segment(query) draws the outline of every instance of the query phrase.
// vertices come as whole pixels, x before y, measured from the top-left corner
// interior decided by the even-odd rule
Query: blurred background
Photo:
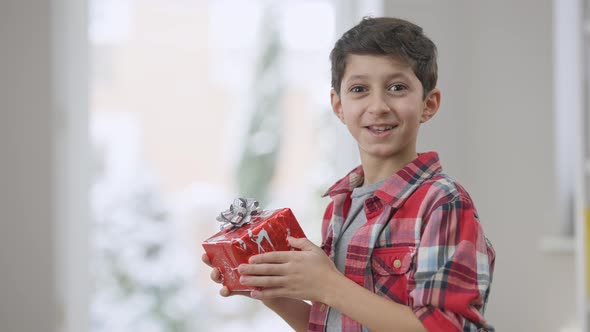
[[[330,51],[337,38],[366,15],[402,17],[421,25],[439,48],[439,85],[443,95],[440,113],[422,128],[419,151],[438,150],[445,171],[465,186],[475,200],[486,234],[495,246],[497,257],[492,294],[485,314],[498,331],[589,331],[586,209],[589,184],[587,99],[589,10],[584,0],[503,0],[483,2],[464,0],[251,0],[67,0],[37,1],[0,0],[0,306],[0,332],[48,331],[72,332],[289,331],[289,326],[258,303],[242,297],[222,298],[209,278],[209,269],[200,262],[201,242],[219,229],[214,217],[240,194],[258,198],[265,209],[291,207],[309,238],[319,245],[319,228],[326,199],[320,196],[328,186],[358,164],[356,145],[330,111]]]

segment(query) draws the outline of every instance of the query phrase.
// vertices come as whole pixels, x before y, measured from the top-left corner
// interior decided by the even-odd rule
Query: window
[[[256,327],[256,331],[276,331],[286,324],[253,300],[237,297],[226,299],[217,296],[218,287],[209,280],[209,269],[200,262],[201,242],[219,229],[215,216],[227,207],[236,196],[247,193],[259,199],[265,208],[291,207],[310,239],[319,243],[319,225],[326,200],[320,194],[351,165],[342,165],[342,152],[334,148],[342,128],[334,119],[329,106],[329,52],[335,40],[335,2],[328,0],[270,2],[266,1],[103,0],[90,2],[91,80],[90,130],[95,162],[95,175],[91,201],[94,222],[92,226],[92,274],[95,286],[91,302],[92,331],[241,331]]]

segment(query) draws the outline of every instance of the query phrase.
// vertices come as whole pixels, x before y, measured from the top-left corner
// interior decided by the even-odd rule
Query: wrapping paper
[[[282,209],[258,212],[252,215],[248,223],[227,227],[227,225],[222,226],[222,230],[205,240],[202,244],[213,266],[221,271],[223,284],[231,291],[245,291],[254,290],[256,287],[245,286],[239,283],[239,275],[237,268],[240,264],[247,263],[250,257],[257,254],[274,251],[296,250],[288,245],[286,238],[290,236],[297,238],[306,237],[292,212],[289,208]]]

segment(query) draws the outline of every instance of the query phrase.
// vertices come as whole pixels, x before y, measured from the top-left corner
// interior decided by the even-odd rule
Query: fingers
[[[277,252],[272,252],[255,255],[249,258],[249,263],[251,264],[274,263],[274,264],[281,263],[286,263],[293,259],[295,252],[289,251],[275,251]]]
[[[282,275],[286,274],[286,268],[284,264],[241,264],[238,268],[238,272],[243,275],[262,275],[271,276]]]
[[[290,246],[301,250],[307,251],[314,250],[317,246],[310,241],[306,238],[294,238],[289,236],[288,238],[287,236],[287,240]]]
[[[227,297],[231,295],[231,293],[227,287],[225,286],[220,289],[219,294],[224,297]]]
[[[219,294],[223,297],[227,297],[237,295],[247,296],[250,297],[250,291],[231,291],[225,286],[220,289]]]
[[[282,276],[240,276],[240,282],[244,285],[258,287],[267,288],[271,288],[280,287],[284,286],[287,282],[286,283],[287,278]]]
[[[269,288],[267,289],[259,290],[255,290],[250,292],[250,297],[251,297],[258,300],[266,300],[281,297],[289,297],[288,293],[285,289],[281,288]]]
[[[223,283],[223,276],[220,270],[212,265],[210,260],[207,254],[203,254],[201,258],[203,262],[212,268],[210,275],[211,280],[219,284]],[[219,294],[224,297],[227,297],[235,295],[239,295],[250,296],[250,291],[237,291],[231,292],[225,285],[219,290]]]
[[[213,267],[211,263],[209,258],[206,253],[203,253],[202,257],[201,257],[203,262],[208,265],[208,266]]]
[[[219,269],[217,268],[213,268],[210,274],[210,279],[217,283],[222,283],[223,280],[222,275]]]
[[[210,274],[210,279],[217,283],[222,283],[223,280],[222,275],[219,269],[215,267],[213,267],[207,255],[207,254],[204,253],[201,258],[204,263],[213,268]]]

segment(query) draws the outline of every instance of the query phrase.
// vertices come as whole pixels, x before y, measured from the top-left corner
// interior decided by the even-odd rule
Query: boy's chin
[[[369,158],[373,160],[387,162],[393,162],[391,161],[400,162],[409,162],[416,158],[416,153],[411,151],[404,151],[390,147],[379,149],[365,150],[361,155],[361,159]]]

